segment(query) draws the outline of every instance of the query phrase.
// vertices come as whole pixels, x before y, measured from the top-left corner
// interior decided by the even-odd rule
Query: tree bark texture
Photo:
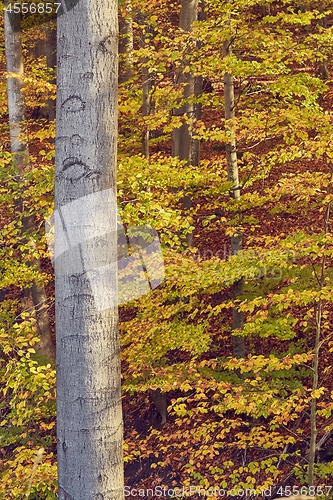
[[[178,157],[182,160],[187,160],[189,164],[198,166],[200,161],[200,141],[192,137],[193,133],[191,128],[200,117],[201,113],[201,106],[193,102],[193,98],[201,93],[202,89],[202,77],[194,77],[188,72],[185,71],[180,74],[175,76],[175,83],[181,83],[185,84],[183,98],[187,100],[184,105],[173,110],[173,115],[184,117],[184,123],[172,132],[172,156]],[[190,32],[192,23],[198,20],[198,12],[199,0],[180,0],[181,7],[179,21],[179,27],[185,31]],[[182,207],[185,215],[187,210],[191,209],[192,201],[188,196],[185,196],[187,205]],[[187,234],[184,240],[187,246],[192,246],[193,242],[193,234]]]
[[[122,446],[123,430],[121,403],[120,354],[118,331],[117,298],[117,225],[116,192],[118,47],[118,3],[114,0],[82,0],[58,19],[56,165],[55,188],[55,292],[57,348],[57,427],[59,500],[120,500],[124,499]],[[108,279],[101,279],[100,268],[110,268]]]
[[[185,84],[183,98],[188,100],[182,107],[174,109],[174,115],[179,116],[183,116],[185,120],[181,127],[174,130],[172,134],[172,155],[189,161],[190,164],[199,165],[200,157],[200,142],[192,137],[193,134],[191,128],[199,117],[200,113],[200,106],[193,102],[193,97],[200,94],[202,89],[202,79],[199,77],[194,77],[188,72],[182,72],[177,78],[177,83],[181,83]],[[198,20],[198,0],[181,0],[181,6],[179,23],[179,27],[186,31],[191,31],[191,24]]]

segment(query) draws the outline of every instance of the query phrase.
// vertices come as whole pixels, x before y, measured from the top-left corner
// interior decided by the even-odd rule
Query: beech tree
[[[37,59],[45,56],[47,67],[54,70],[56,65],[56,20],[45,23],[40,26],[41,37],[33,47],[29,51],[33,57]],[[38,115],[44,118],[51,120],[55,120],[55,100],[48,98],[44,104],[35,110],[38,111]],[[56,78],[52,79],[52,83],[56,83]]]
[[[183,117],[183,123],[181,127],[174,130],[172,134],[172,152],[173,156],[177,156],[181,159],[185,159],[194,165],[199,165],[200,155],[200,144],[198,140],[193,138],[193,132],[191,128],[194,124],[198,113],[198,106],[193,100],[198,93],[199,79],[192,75],[185,59],[179,73],[175,75],[176,83],[180,83],[184,84],[184,91],[183,98],[185,101],[181,107],[174,109],[174,114]],[[198,20],[198,0],[182,0],[179,18],[179,27],[185,31],[190,33],[192,23]]]
[[[24,174],[29,170],[29,150],[26,129],[26,109],[24,92],[23,73],[22,38],[20,22],[20,14],[5,10],[4,23],[7,73],[11,74],[7,81],[8,108],[11,145],[11,149],[18,182],[23,181]],[[40,339],[38,346],[39,353],[52,359],[55,357],[55,348],[51,336],[47,306],[47,298],[44,288],[34,280],[31,284],[27,285],[25,293],[24,307],[31,311],[35,317],[37,330]],[[22,238],[28,242],[35,226],[34,216],[27,213],[26,200],[17,199],[16,206],[17,217],[22,218]],[[39,271],[41,270],[40,260],[34,256],[29,256],[31,249],[35,247],[33,239],[28,245],[28,265]],[[22,258],[25,259],[27,251],[23,251]]]
[[[131,4],[129,1],[128,4],[123,5],[123,10],[119,10],[119,73],[118,80],[120,84],[125,82],[133,76],[133,64],[132,60],[133,44],[133,27],[132,18],[129,14],[131,11]]]
[[[127,415],[124,458],[136,489],[147,484],[139,464],[150,463],[156,482],[167,475],[170,463],[181,484],[225,488],[225,496],[244,494],[244,489],[272,498],[293,493],[293,498],[330,494],[333,475],[331,441],[333,430],[332,373],[332,238],[330,230],[330,206],[332,202],[332,81],[318,78],[318,63],[326,60],[328,73],[332,73],[331,48],[332,0],[323,3],[313,0],[310,7],[301,9],[294,0],[265,3],[254,0],[227,2],[207,0],[207,15],[203,23],[195,21],[190,32],[178,28],[180,4],[131,0],[133,36],[133,76],[121,85],[118,196],[120,214],[126,227],[149,225],[160,232],[166,278],[159,288],[122,306],[129,309],[120,325],[124,368],[123,387]],[[90,156],[82,145],[79,123],[86,112],[88,99],[84,96],[84,110],[79,111],[81,89],[75,76],[75,86],[60,110],[70,122],[72,132],[59,134],[66,154],[61,175],[71,177],[66,198],[55,214],[62,217],[64,255],[57,254],[59,271],[71,269],[68,291],[61,306],[71,309],[70,335],[76,336],[76,323],[98,322],[113,288],[90,278],[99,276],[92,247],[109,248],[99,214],[110,193],[108,189],[86,190],[79,196],[79,187],[90,180],[97,185],[99,173],[93,163],[96,139],[93,132]],[[45,447],[45,432],[53,415],[47,393],[42,401],[47,372],[39,379],[31,361],[25,322],[16,325],[1,302],[3,328],[0,333],[0,347],[6,355],[0,369],[6,411],[0,423],[6,438],[4,468],[0,473],[0,496],[22,497],[22,478],[28,478],[39,445]],[[186,66],[194,74],[212,82],[212,88],[194,99],[202,104],[202,118],[196,122],[195,131],[203,146],[200,167],[170,155],[170,133],[182,125],[184,115],[174,116],[171,111],[184,104],[184,83],[176,85],[172,76]],[[46,444],[46,454],[31,483],[31,495],[41,498],[56,492],[53,449]],[[77,345],[64,335],[59,342],[70,347],[75,369],[86,364],[75,361],[89,340],[85,325]],[[145,66],[152,82],[150,115],[142,116],[142,70]],[[246,341],[247,357],[236,354],[230,331]],[[150,130],[150,159],[140,154],[143,129]],[[90,298],[98,310],[85,317],[77,297],[69,297],[78,291],[83,305]],[[192,228],[194,247],[181,251],[180,240]],[[39,128],[31,150],[47,149]],[[3,154],[0,172],[7,183],[6,158]],[[236,310],[244,325],[240,332],[232,315]],[[86,402],[85,387],[71,400]],[[7,247],[13,251],[12,235],[6,227]],[[187,214],[181,205],[191,199],[193,208]],[[27,398],[26,411],[22,412],[22,384]],[[84,235],[80,224],[93,219],[94,232],[87,223]],[[93,359],[88,348],[80,358],[84,361]],[[320,16],[327,16],[327,30],[320,26]],[[38,406],[40,425],[35,425],[34,407]],[[32,180],[37,196],[43,183]],[[233,241],[233,251],[229,239],[243,235],[243,241]],[[75,46],[66,57],[78,58]],[[136,13],[142,12],[146,23],[140,23]],[[26,428],[34,440],[26,443]],[[241,295],[235,288],[242,282]],[[1,281],[7,287],[10,276]],[[75,282],[85,279],[83,287]]]
[[[136,318],[122,325],[124,333],[124,356],[131,364],[135,379],[126,379],[125,385],[133,391],[159,385],[162,390],[171,392],[176,385],[184,395],[173,400],[168,412],[176,418],[181,418],[188,431],[185,439],[198,439],[196,445],[202,450],[188,455],[187,474],[190,481],[197,480],[208,487],[216,483],[217,476],[228,485],[239,485],[242,476],[242,487],[261,489],[273,484],[272,497],[283,493],[283,485],[289,484],[292,474],[300,484],[309,484],[332,473],[327,465],[314,463],[322,439],[331,436],[331,424],[323,419],[331,416],[331,405],[319,400],[326,390],[315,375],[311,389],[304,389],[303,367],[313,359],[314,373],[318,368],[319,329],[323,327],[320,296],[309,271],[290,258],[295,248],[299,259],[308,259],[309,251],[316,256],[315,266],[319,266],[319,256],[324,251],[311,231],[299,233],[290,226],[287,233],[262,237],[251,211],[265,205],[269,214],[292,219],[295,211],[300,209],[299,201],[315,203],[319,214],[323,209],[318,192],[330,199],[323,184],[327,180],[322,159],[317,181],[314,173],[298,171],[290,178],[285,168],[300,158],[309,166],[325,153],[330,159],[332,152],[325,135],[331,128],[327,114],[316,103],[325,88],[318,78],[293,69],[301,63],[317,64],[318,58],[311,36],[295,50],[299,34],[290,30],[291,23],[302,25],[302,37],[317,14],[312,12],[293,14],[274,4],[263,20],[257,4],[209,2],[207,21],[196,25],[195,37],[204,41],[200,54],[192,47],[191,69],[223,87],[224,103],[219,95],[208,104],[213,112],[219,111],[220,123],[212,122],[206,107],[203,120],[198,127],[203,141],[215,141],[214,150],[226,152],[224,170],[219,180],[220,192],[205,203],[204,207],[226,209],[219,218],[226,227],[225,235],[234,237],[232,253],[227,259],[194,262],[191,255],[173,256],[166,273],[169,278],[159,296],[150,296],[150,302],[140,301]],[[234,336],[233,358],[226,357],[226,348],[215,360],[209,346],[209,327],[200,322],[200,306],[213,318],[219,316],[225,339],[231,330],[241,328],[245,316],[242,336]],[[158,200],[163,199],[160,160],[151,157],[150,165],[142,167],[153,185],[158,186]],[[207,453],[209,446],[225,450],[232,448],[239,461],[221,467],[221,451]],[[193,190],[191,180],[186,185],[184,164],[175,173],[165,160],[164,165],[170,180],[183,176],[179,184]],[[309,347],[295,351],[298,335],[309,335],[315,320],[317,339],[311,339]],[[311,410],[312,416],[311,442],[304,444],[297,438]],[[174,353],[175,347],[192,353],[191,361],[183,364],[181,358],[171,366],[168,350]],[[218,294],[218,305],[198,305],[197,299],[204,291]],[[173,67],[182,65],[182,54],[173,47],[165,51],[165,62],[172,60]],[[209,175],[224,161],[220,153],[215,165],[211,160],[206,170],[204,160],[199,173]],[[217,391],[212,395],[213,419],[207,424],[207,397],[215,382]],[[140,196],[134,186],[135,175],[128,186],[125,199],[133,200]],[[208,349],[195,377],[197,348]],[[203,221],[216,231],[220,222],[212,214]],[[184,446],[184,430],[180,429],[177,439],[177,450]],[[309,304],[300,321],[294,309]],[[213,425],[216,413],[221,415],[223,431],[216,438],[222,424]],[[236,140],[243,154],[238,173]],[[279,348],[271,352],[272,344],[266,344],[266,337],[279,343]],[[184,321],[196,317],[196,332]],[[229,436],[238,425],[239,430],[231,447]],[[243,357],[245,336],[248,340],[249,357]],[[232,326],[227,320],[230,309],[234,309]],[[160,439],[167,447],[171,436],[164,435]],[[204,186],[200,184],[200,204],[202,209]],[[265,441],[258,461],[258,443]],[[329,285],[324,299],[332,301]],[[230,300],[222,301],[223,292],[230,293]],[[202,403],[194,403],[190,396],[200,399],[202,392]],[[150,380],[147,374],[147,363],[151,363]],[[228,185],[223,193],[222,182],[228,179]],[[242,253],[241,233],[246,236]],[[142,206],[132,208],[134,217]],[[228,415],[231,408],[234,414],[230,422]],[[143,458],[156,449],[154,444]],[[314,272],[320,277],[320,268],[315,267]],[[312,183],[316,183],[316,192],[311,191]],[[274,185],[268,174],[272,169]],[[134,334],[141,342],[132,342]],[[231,39],[233,51],[228,53]],[[154,321],[158,309],[159,322]],[[309,132],[313,125],[316,135]],[[201,413],[206,416],[200,424]],[[235,119],[235,100],[238,111]],[[201,445],[203,435],[207,441]]]
[[[123,498],[123,463],[122,446],[123,430],[121,404],[119,343],[118,338],[116,255],[117,249],[116,184],[117,98],[118,70],[118,35],[117,2],[83,0],[58,18],[57,80],[58,84],[57,105],[55,194],[55,292],[57,348],[57,428],[59,499],[80,499],[103,498],[118,500]],[[107,279],[103,279],[99,273],[101,267],[108,270]]]
[[[153,73],[150,73],[148,67],[143,63],[142,70],[142,113],[143,119],[150,116],[153,104],[152,97],[153,79],[154,81]],[[150,128],[148,123],[146,123],[142,133],[142,153],[148,160],[150,155]],[[141,23],[144,27],[147,36],[152,33],[152,28],[148,25],[145,26],[146,22],[144,17],[139,11],[139,18]],[[146,41],[140,39],[140,44],[144,50]],[[144,61],[144,63],[148,63],[147,57]]]
[[[240,193],[241,189],[240,185],[237,158],[237,149],[234,125],[233,121],[235,117],[235,109],[234,80],[232,74],[227,71],[224,76],[224,101],[227,139],[226,142],[226,159],[227,163],[228,179],[232,183],[231,196],[236,200],[240,200]],[[236,357],[245,357],[246,352],[245,347],[244,336],[232,335],[233,355]],[[239,330],[243,329],[244,317],[243,313],[239,311],[238,307],[234,305],[232,313],[232,330]],[[241,230],[237,229],[231,237],[231,246],[233,255],[237,255],[242,249],[242,235]],[[236,299],[242,293],[243,285],[243,280],[239,279],[233,284],[231,292],[232,296]],[[224,56],[227,57],[231,55],[231,42],[227,40],[224,44]],[[239,209],[236,214],[236,224],[240,225],[241,221],[241,212]]]

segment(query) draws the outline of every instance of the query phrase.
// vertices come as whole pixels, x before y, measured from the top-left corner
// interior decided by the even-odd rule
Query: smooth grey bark
[[[23,74],[24,72],[22,50],[22,37],[20,23],[20,14],[12,12],[5,11],[4,27],[5,29],[5,43],[7,72],[13,75],[7,79],[7,86],[9,121],[11,144],[11,150],[18,180],[20,180],[29,166],[29,152],[26,131],[26,109],[23,85]],[[25,290],[25,305],[33,314],[36,320],[37,332],[40,340],[36,347],[37,351],[42,355],[51,359],[55,359],[55,349],[51,335],[47,305],[48,300],[44,288],[39,286],[34,281],[30,288]],[[28,233],[33,231],[35,223],[33,216],[23,217],[22,223],[24,232]],[[40,271],[41,268],[39,259],[33,258],[28,264]],[[24,209],[22,199],[16,205],[17,214],[19,215]]]
[[[57,428],[59,500],[120,500],[124,499],[122,442],[123,430],[121,403],[120,355],[118,328],[117,299],[117,232],[116,189],[118,51],[118,3],[114,0],[82,0],[58,19],[56,164],[55,187],[55,292],[57,347]],[[100,308],[95,291],[102,298],[113,297],[113,307]],[[97,275],[100,267],[110,269],[108,280],[91,278],[95,271]],[[87,212],[87,199],[93,200],[93,207]],[[62,234],[69,244],[62,246]]]
[[[188,160],[191,165],[199,165],[200,159],[200,141],[193,138],[191,128],[199,117],[200,113],[200,106],[193,102],[193,97],[200,94],[202,87],[202,78],[195,77],[188,72],[182,72],[177,78],[177,83],[185,83],[183,98],[188,101],[182,106],[174,109],[173,114],[176,116],[184,116],[186,121],[181,127],[174,130],[172,134],[172,156],[177,156],[181,159]],[[179,27],[187,32],[191,31],[191,27],[192,23],[198,20],[198,8],[199,0],[180,0],[181,5],[179,23]]]
[[[198,166],[200,161],[200,141],[193,138],[193,134],[191,128],[200,117],[201,113],[201,106],[193,101],[194,97],[199,95],[202,91],[202,77],[194,77],[190,72],[183,72],[176,76],[176,83],[181,83],[185,84],[183,97],[186,101],[182,106],[173,110],[174,116],[180,116],[184,117],[184,123],[172,132],[172,156],[178,157],[182,160],[187,160],[190,164]],[[190,32],[192,23],[198,20],[198,12],[199,0],[180,0],[181,7],[179,21],[179,27],[185,31]],[[192,201],[187,195],[180,200],[184,214],[192,207]],[[185,240],[186,246],[192,246],[193,242],[193,234],[187,234]],[[202,10],[204,5],[202,2]]]
[[[226,155],[228,175],[228,180],[231,181],[233,186],[231,195],[234,199],[239,200],[240,196],[239,174],[238,170],[236,138],[235,134],[233,121],[235,116],[234,82],[233,77],[230,73],[226,72],[224,76],[224,98],[225,110],[226,130],[229,134],[229,138],[226,142]],[[244,336],[232,336],[233,355],[236,357],[245,357],[246,353]],[[232,313],[232,330],[243,328],[244,316],[242,312],[235,306]],[[232,255],[235,255],[242,250],[242,233],[236,233],[231,238]],[[243,285],[243,280],[238,280],[232,287],[231,293],[233,298],[237,298],[242,293]],[[228,56],[231,50],[229,41],[224,42],[224,56]],[[239,212],[236,217],[241,218],[241,213]]]

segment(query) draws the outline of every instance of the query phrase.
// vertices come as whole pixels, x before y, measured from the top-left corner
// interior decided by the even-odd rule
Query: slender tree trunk
[[[132,53],[133,55],[133,29],[132,16],[127,12],[131,11],[131,3],[127,1],[127,11],[121,10],[119,14],[119,74],[118,81],[120,84],[126,82],[134,75],[133,66]]]
[[[152,94],[154,79],[153,73],[149,73],[147,65],[149,59],[144,59],[142,69],[142,117],[144,118],[150,116],[153,107]],[[144,122],[144,127],[142,133],[142,152],[145,158],[149,159],[150,153],[150,130],[148,124]],[[138,19],[140,24],[145,27],[145,33],[153,33],[152,27],[146,24],[146,20],[143,14],[140,11],[138,14]],[[140,42],[141,47],[146,48],[145,36],[143,32]]]
[[[193,102],[193,98],[201,93],[202,87],[202,79],[194,76],[187,72],[185,72],[178,76],[176,83],[184,83],[185,85],[183,98],[188,100],[182,107],[174,109],[174,115],[184,117],[185,121],[180,128],[174,130],[172,134],[172,155],[184,159],[188,160],[190,164],[199,165],[200,159],[200,141],[193,138],[193,134],[191,129],[199,117],[201,110],[199,105]],[[198,0],[180,0],[181,6],[179,23],[179,27],[186,31],[191,31],[191,24],[198,20]]]
[[[264,17],[270,15],[271,11],[271,6],[270,4],[266,4],[262,6],[262,16]]]
[[[29,166],[29,154],[25,124],[26,118],[26,109],[23,88],[23,68],[22,45],[22,38],[20,26],[20,14],[12,13],[5,11],[5,39],[7,71],[13,75],[7,81],[9,120],[11,143],[11,151],[13,154],[18,180],[20,180]],[[47,297],[44,288],[39,286],[34,281],[31,288],[25,290],[25,303],[27,307],[31,309],[36,319],[37,332],[41,340],[36,347],[39,353],[49,358],[54,359],[55,355],[55,349],[51,335],[47,306]],[[23,217],[23,230],[26,234],[33,231],[35,222],[33,216]],[[39,271],[41,268],[39,259],[34,258],[28,263]],[[16,206],[17,211],[21,213],[24,209],[22,199]]]
[[[54,21],[45,23],[38,28],[41,33],[41,37],[30,50],[29,54],[36,59],[40,57],[45,57],[47,66],[50,68],[55,69],[56,65],[56,18]],[[55,101],[52,99],[48,99],[38,112],[38,116],[51,120],[55,120]],[[55,79],[50,83],[56,83]]]
[[[318,72],[320,76],[323,80],[325,80],[330,77],[329,76],[328,63],[327,59],[325,59],[319,62]],[[327,29],[327,16],[325,16],[319,20],[319,24],[322,28]],[[325,9],[325,5],[323,2],[320,7],[320,11],[323,12]]]
[[[193,101],[194,97],[200,95],[202,91],[202,77],[195,77],[188,72],[184,71],[176,77],[175,83],[181,83],[185,84],[183,98],[187,100],[184,105],[173,110],[173,115],[184,117],[184,123],[172,132],[172,156],[178,157],[182,160],[187,160],[189,164],[200,166],[200,141],[193,138],[193,133],[192,128],[201,115],[201,106]],[[192,23],[198,20],[198,7],[200,2],[202,10],[202,20],[204,17],[204,2],[197,0],[180,0],[181,7],[179,21],[179,27],[185,31],[190,32]],[[188,196],[184,196],[181,200],[181,207],[184,213],[192,207],[192,199]],[[187,234],[185,240],[186,246],[192,246],[193,242],[193,234]]]
[[[147,118],[150,114],[151,110],[151,101],[152,79],[152,75],[148,71],[148,67],[143,67],[142,70],[142,116]],[[142,136],[142,152],[145,158],[149,159],[150,153],[150,131],[148,125],[146,125],[143,131]]]
[[[310,410],[310,439],[308,471],[308,485],[313,487],[315,478],[314,473],[315,459],[316,453],[317,433],[318,435],[317,426],[317,421],[316,417],[317,407],[317,400],[314,396],[311,401]],[[318,372],[319,364],[319,346],[321,329],[322,307],[322,301],[320,300],[315,308],[316,333],[313,366],[313,385],[312,387],[313,391],[318,390],[318,384],[319,376]]]
[[[58,18],[58,73],[55,196],[55,290],[57,349],[57,425],[59,500],[90,500],[95,499],[120,500],[124,499],[122,445],[123,431],[121,403],[120,354],[118,330],[117,297],[117,228],[116,187],[118,48],[118,3],[114,0],[101,0],[97,2],[82,0],[74,8]]]
[[[237,200],[240,199],[240,190],[238,169],[236,140],[233,121],[235,117],[234,86],[233,76],[229,73],[225,73],[224,80],[224,96],[225,108],[226,130],[230,134],[230,138],[226,145],[226,154],[228,173],[228,180],[233,183],[232,197]],[[244,336],[232,336],[233,354],[236,357],[245,357],[246,354]],[[243,328],[244,316],[236,305],[233,309],[232,320],[232,330]],[[231,237],[232,254],[235,255],[242,250],[242,235],[239,231]],[[231,291],[233,298],[237,298],[242,293],[243,285],[243,280],[238,280],[232,287]],[[227,56],[231,53],[230,44],[227,40],[224,45],[224,55]],[[240,223],[241,215],[240,211],[237,215]]]
[[[47,23],[46,28],[46,43],[47,41],[46,50],[46,62],[48,67],[53,69],[56,67],[57,57],[56,51],[57,37],[57,23],[56,19],[52,22]],[[52,99],[48,99],[46,103],[45,116],[47,118],[50,120],[54,120],[56,117],[56,102]],[[50,82],[56,84],[56,78]]]
[[[314,486],[315,477],[314,473],[317,444],[317,437],[318,433],[317,426],[317,399],[314,395],[311,400],[310,411],[310,426],[311,432],[310,439],[308,471],[308,486]],[[314,348],[313,371],[313,379],[312,390],[317,391],[319,384],[319,364],[320,344],[323,310],[323,302],[321,298],[314,307],[314,312],[316,327],[315,343]],[[325,284],[325,280],[326,276],[325,272],[326,268],[326,253],[324,252],[322,259],[320,276],[318,280],[319,290],[321,290]],[[330,204],[328,204],[325,215],[324,226],[324,232],[326,235],[329,229],[330,211]],[[332,171],[331,175],[330,184],[332,181]],[[325,252],[326,250],[326,244],[325,246]]]

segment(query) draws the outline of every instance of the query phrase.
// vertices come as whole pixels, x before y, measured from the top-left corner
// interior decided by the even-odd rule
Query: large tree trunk
[[[7,81],[8,104],[11,145],[18,180],[22,178],[29,165],[29,154],[25,124],[26,116],[26,109],[23,88],[23,68],[22,45],[22,38],[20,26],[20,14],[5,11],[5,19],[4,23],[7,72],[13,74]],[[51,335],[47,306],[47,297],[44,288],[39,286],[34,281],[30,289],[25,290],[25,307],[29,308],[34,315],[36,319],[37,332],[41,340],[36,347],[39,353],[49,358],[54,359],[55,355],[55,349]],[[23,217],[23,232],[28,233],[34,229],[34,216]],[[38,259],[34,258],[28,263],[39,271],[41,266]],[[16,208],[19,213],[24,209],[22,201],[17,204]]]
[[[235,117],[234,85],[233,76],[229,73],[225,73],[224,78],[224,97],[225,109],[226,129],[230,134],[230,138],[226,145],[226,154],[228,173],[228,180],[233,183],[232,197],[236,200],[240,198],[240,190],[238,170],[236,140],[233,121]],[[233,355],[236,357],[245,357],[246,354],[244,336],[236,336],[232,336]],[[236,305],[233,309],[232,324],[232,330],[238,329],[242,329],[244,320],[243,314]],[[232,254],[235,255],[242,250],[242,235],[240,232],[233,235],[231,239]],[[237,298],[242,293],[243,285],[243,280],[238,280],[232,287],[231,293],[233,298]],[[227,56],[230,54],[230,44],[227,40],[224,45],[224,55]],[[240,222],[241,213],[238,213],[236,216]]]
[[[183,98],[188,100],[182,107],[174,109],[174,115],[179,116],[183,116],[187,121],[179,128],[174,130],[172,134],[172,155],[189,161],[190,164],[199,165],[200,157],[200,144],[199,140],[193,138],[191,128],[199,117],[200,113],[200,106],[193,102],[193,97],[200,94],[202,86],[201,82],[201,78],[195,77],[188,72],[183,72],[178,77],[176,83],[185,83]],[[181,0],[181,6],[179,22],[179,27],[188,32],[191,30],[191,24],[198,20],[198,0]]]
[[[123,431],[121,403],[120,354],[118,331],[117,298],[117,268],[116,151],[117,141],[118,29],[117,2],[106,0],[95,1],[81,0],[74,8],[58,18],[58,72],[55,197],[55,291],[57,350],[57,425],[59,500],[86,500],[97,499],[120,500],[124,498],[122,445]]]

